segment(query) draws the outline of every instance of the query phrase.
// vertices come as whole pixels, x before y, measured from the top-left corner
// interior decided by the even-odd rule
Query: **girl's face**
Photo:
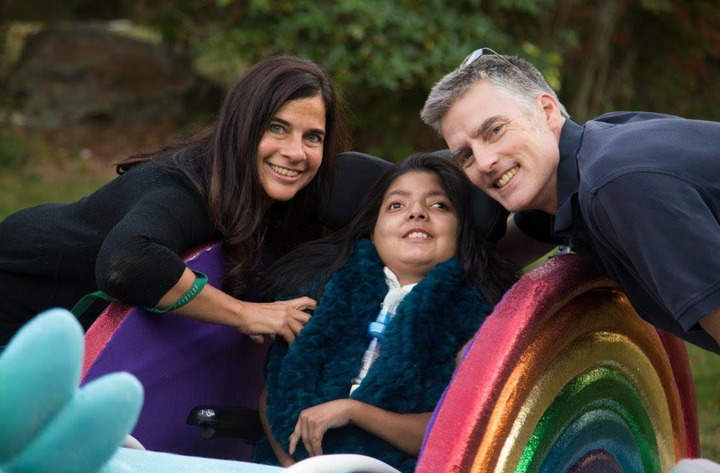
[[[393,182],[385,194],[374,230],[371,238],[383,263],[396,274],[402,285],[418,282],[436,265],[453,257],[457,253],[458,222],[456,213],[442,186],[439,178],[433,173],[421,171],[412,171],[402,175]]]
[[[286,102],[277,112],[264,132],[258,146],[256,161],[259,181],[270,203],[290,200],[302,189],[310,183],[317,173],[322,162],[326,120],[326,110],[320,95]]]

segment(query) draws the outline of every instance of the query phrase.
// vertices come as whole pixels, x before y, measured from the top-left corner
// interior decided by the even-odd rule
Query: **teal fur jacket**
[[[287,452],[291,435],[302,410],[336,399],[348,398],[352,379],[358,374],[363,354],[371,340],[367,333],[368,324],[375,320],[388,289],[381,261],[373,244],[367,240],[357,242],[352,257],[329,281],[314,314],[294,343],[276,342],[270,352],[267,369],[267,404],[266,415],[275,437]],[[490,308],[466,281],[457,259],[453,258],[435,266],[402,301],[387,328],[381,352],[361,385],[352,395],[352,399],[402,414],[432,412],[453,375],[457,353],[478,329]],[[323,438],[322,447],[324,453],[355,453],[377,458],[402,471],[413,472],[417,459],[402,452],[383,440],[350,424],[342,428],[328,430]],[[253,462],[277,464],[277,460],[264,435],[258,442],[253,453]],[[294,456],[297,461],[309,456],[300,441]]]

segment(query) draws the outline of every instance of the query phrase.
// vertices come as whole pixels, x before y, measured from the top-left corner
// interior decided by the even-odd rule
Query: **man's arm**
[[[717,342],[720,338],[720,242],[720,235],[715,208],[711,205],[705,188],[680,176],[650,170],[619,175],[595,192],[588,210],[587,226],[598,246],[604,247],[628,268],[627,274],[619,273],[620,283],[628,294],[632,291],[641,302],[643,297],[653,298],[667,313],[656,312],[654,317],[664,322],[670,332],[683,337],[682,331],[674,330],[667,320],[673,320],[701,347],[717,352]],[[650,303],[638,303],[637,312],[652,310],[654,306]]]
[[[536,241],[521,231],[512,217],[508,218],[506,235],[498,242],[497,249],[498,253],[522,267],[529,265],[552,250],[556,245]]]
[[[706,332],[713,337],[716,342],[720,345],[720,306],[714,310],[701,319],[700,319],[699,323]]]

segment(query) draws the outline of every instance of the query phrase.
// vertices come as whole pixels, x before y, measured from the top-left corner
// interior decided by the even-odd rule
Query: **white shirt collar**
[[[385,274],[387,282],[391,289],[399,289],[407,293],[408,293],[419,283],[414,283],[402,286],[401,287],[397,277],[392,270],[391,271],[386,265],[383,270]]]

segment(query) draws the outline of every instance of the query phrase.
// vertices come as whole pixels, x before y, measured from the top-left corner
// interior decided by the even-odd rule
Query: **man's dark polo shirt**
[[[514,220],[522,231],[535,239],[556,244],[569,244],[574,251],[593,260],[605,274],[619,282],[636,310],[648,322],[706,349],[720,353],[720,346],[697,324],[700,319],[720,305],[720,123],[690,120],[660,114],[619,112],[603,115],[581,127],[567,119],[561,134],[558,174],[558,209],[555,216],[537,210],[518,212]]]

